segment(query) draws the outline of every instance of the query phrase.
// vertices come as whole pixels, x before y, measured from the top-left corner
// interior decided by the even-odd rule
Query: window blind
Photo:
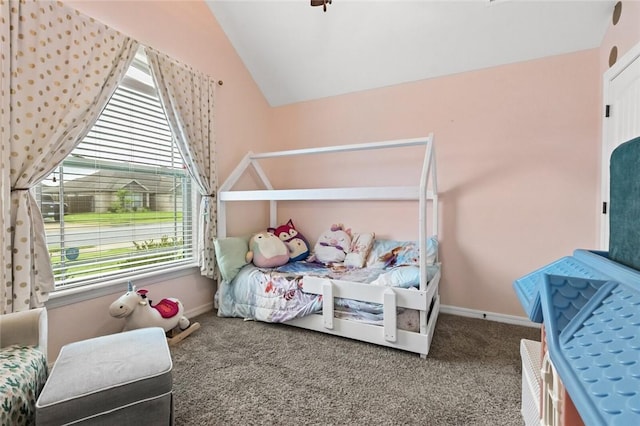
[[[101,281],[193,262],[193,230],[192,181],[177,149],[160,103],[153,89],[140,90],[141,84],[128,78],[117,90],[88,134],[60,166],[39,186],[40,205],[45,221],[47,240],[53,266],[57,289],[86,285]]]

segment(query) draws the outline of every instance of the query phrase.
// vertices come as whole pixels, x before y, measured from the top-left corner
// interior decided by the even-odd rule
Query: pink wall
[[[443,265],[442,302],[446,305],[520,316],[525,315],[511,286],[514,279],[571,252],[575,247],[590,248],[595,245],[596,197],[599,143],[599,50],[593,50],[565,55],[292,105],[275,109],[270,125],[271,145],[286,148],[331,145],[421,136],[433,131],[436,141],[439,190],[442,196],[440,240]],[[415,213],[404,208],[356,209],[343,211],[303,205],[286,207],[280,211],[282,221],[292,217],[312,240],[333,221],[343,222],[348,226],[403,237],[415,234]],[[345,163],[320,165],[315,158],[313,164],[302,163],[284,168],[281,180],[308,180],[307,171],[322,181],[328,179]],[[359,178],[364,182],[377,177],[379,168],[362,164],[365,171]],[[394,174],[415,174],[417,165],[402,169],[396,163]]]

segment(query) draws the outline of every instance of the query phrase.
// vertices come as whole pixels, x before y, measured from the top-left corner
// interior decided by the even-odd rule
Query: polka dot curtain
[[[123,77],[136,51],[137,42],[59,3],[49,1],[15,0],[0,0],[0,53],[2,81],[1,92],[1,146],[2,200],[0,222],[2,226],[0,312],[16,312],[43,305],[54,286],[52,268],[47,248],[43,219],[30,189],[50,173],[88,132]]]
[[[211,77],[193,70],[192,68],[150,48],[145,48],[145,50],[166,116],[187,167],[199,187],[200,192],[203,196],[200,208],[200,217],[198,241],[199,259],[201,274],[214,279],[216,265],[213,241],[216,236],[216,207],[217,179],[215,161],[214,110],[214,94],[216,83]]]

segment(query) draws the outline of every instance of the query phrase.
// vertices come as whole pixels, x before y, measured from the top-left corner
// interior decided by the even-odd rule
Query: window
[[[53,266],[56,290],[96,283],[180,265],[190,265],[194,263],[193,240],[193,184],[175,144],[151,79],[144,54],[139,52],[125,77],[90,132],[56,170],[38,186],[36,195],[45,221],[48,248]]]

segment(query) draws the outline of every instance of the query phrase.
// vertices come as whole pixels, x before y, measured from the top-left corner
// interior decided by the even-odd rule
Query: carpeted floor
[[[521,365],[519,351],[520,338],[539,340],[539,330],[476,319],[440,314],[429,357],[422,360],[418,355],[361,342],[288,326],[217,317],[213,311],[194,319],[203,327],[171,350],[174,364],[175,425],[386,425],[409,424],[436,426],[443,425],[523,425],[520,413]]]

